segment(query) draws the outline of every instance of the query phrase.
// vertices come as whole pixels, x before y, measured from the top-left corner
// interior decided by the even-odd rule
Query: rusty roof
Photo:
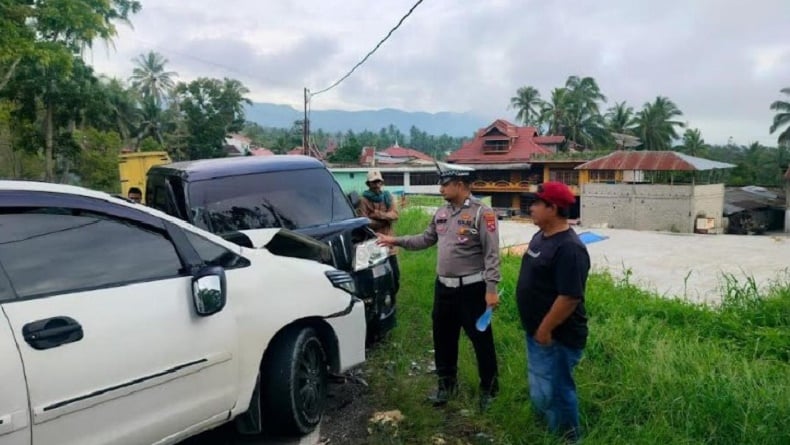
[[[790,167],[788,167],[788,169],[784,175],[784,179],[789,180],[790,180]]]
[[[700,171],[717,169],[734,168],[735,165],[687,155],[672,151],[616,151],[605,156],[590,161],[576,167],[576,169],[583,170],[634,170],[657,171]]]

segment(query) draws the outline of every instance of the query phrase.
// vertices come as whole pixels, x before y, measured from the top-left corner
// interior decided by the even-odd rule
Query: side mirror
[[[223,268],[216,266],[209,266],[201,269],[193,276],[192,283],[193,302],[198,316],[209,316],[221,311],[224,307],[226,303],[226,278]]]
[[[359,194],[355,191],[351,191],[347,196],[352,206],[355,210],[357,209],[360,203],[360,199]]]

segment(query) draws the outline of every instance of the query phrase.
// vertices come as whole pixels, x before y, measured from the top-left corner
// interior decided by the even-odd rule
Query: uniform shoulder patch
[[[497,216],[493,210],[487,210],[483,213],[483,217],[486,223],[486,228],[488,232],[492,232],[496,231],[497,225]]]

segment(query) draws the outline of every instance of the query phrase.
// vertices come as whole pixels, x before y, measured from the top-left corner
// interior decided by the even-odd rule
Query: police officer
[[[437,275],[433,311],[433,336],[438,387],[436,393],[429,398],[435,406],[444,405],[455,394],[457,386],[458,341],[462,327],[473,344],[477,360],[480,383],[480,409],[485,410],[498,392],[497,363],[492,331],[490,324],[482,333],[475,328],[476,319],[489,307],[496,307],[499,303],[497,285],[500,280],[499,241],[497,219],[493,210],[471,195],[472,171],[443,168],[437,163],[439,174],[440,192],[448,204],[436,210],[429,227],[420,235],[396,237],[379,234],[379,243],[386,246],[398,246],[408,250],[421,250],[438,243]]]

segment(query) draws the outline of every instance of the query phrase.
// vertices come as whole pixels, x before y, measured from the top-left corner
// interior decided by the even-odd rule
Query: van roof
[[[276,155],[272,156],[249,156],[198,160],[173,163],[155,166],[150,169],[148,173],[156,171],[169,176],[178,176],[187,181],[197,181],[223,177],[280,171],[285,171],[320,168],[325,168],[324,164],[315,158],[299,155]]]

